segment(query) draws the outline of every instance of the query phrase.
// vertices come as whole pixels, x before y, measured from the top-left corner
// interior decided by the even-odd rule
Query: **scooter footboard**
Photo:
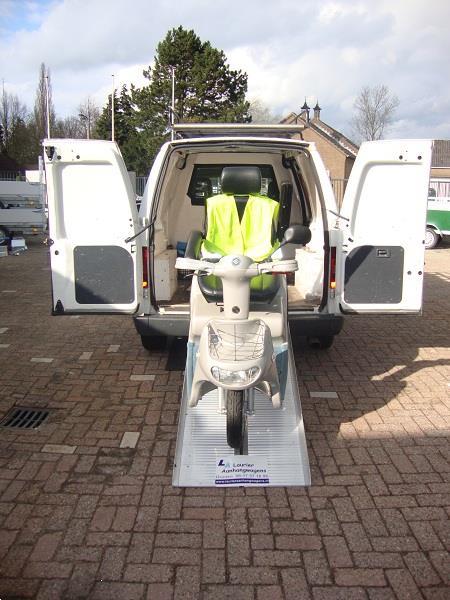
[[[227,445],[226,432],[226,414],[220,412],[219,392],[217,388],[206,393],[196,407],[189,407],[188,402],[198,348],[194,343],[188,344],[187,360],[180,411],[173,477],[173,486],[213,486],[220,487],[243,486],[299,486],[310,485],[310,471],[300,399],[291,342],[290,338],[286,347],[273,347],[277,357],[277,369],[284,389],[282,409],[274,409],[270,400],[266,395],[256,390],[254,396],[254,414],[248,416],[247,440],[248,454],[239,456]]]

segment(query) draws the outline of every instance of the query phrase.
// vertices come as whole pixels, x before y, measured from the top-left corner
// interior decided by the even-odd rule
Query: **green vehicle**
[[[442,240],[444,236],[450,236],[450,179],[430,179],[427,215],[427,222],[425,238],[425,248],[430,249],[436,247]]]

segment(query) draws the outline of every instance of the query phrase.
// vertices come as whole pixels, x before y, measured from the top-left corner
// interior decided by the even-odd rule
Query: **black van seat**
[[[261,189],[261,173],[259,168],[255,166],[232,166],[223,168],[221,176],[221,187],[222,193],[234,195],[240,220],[244,212],[246,203],[250,194],[259,194]],[[250,301],[255,302],[270,302],[279,288],[279,276],[267,275],[261,275],[252,279],[250,283],[251,287]],[[215,275],[199,276],[198,281],[200,289],[208,302],[223,302],[222,281]],[[191,255],[199,251],[198,232],[193,232],[192,239],[189,240],[186,255]]]
[[[280,275],[265,274],[253,278],[250,283],[251,288],[250,297],[250,302],[263,302],[267,303],[271,301],[277,292],[280,285]],[[219,277],[212,275],[198,277],[199,286],[204,296],[208,302],[223,302],[223,296],[222,283]]]

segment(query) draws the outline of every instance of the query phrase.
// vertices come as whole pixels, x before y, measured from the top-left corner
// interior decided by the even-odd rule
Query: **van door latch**
[[[377,257],[382,258],[390,258],[390,250],[386,248],[378,248],[377,251]]]

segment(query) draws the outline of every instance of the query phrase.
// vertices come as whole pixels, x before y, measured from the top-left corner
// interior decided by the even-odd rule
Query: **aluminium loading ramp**
[[[188,363],[186,368],[180,412],[172,485],[186,487],[214,486],[219,487],[248,486],[305,486],[311,484],[308,455],[292,348],[289,342],[286,386],[282,408],[274,409],[269,398],[258,391],[254,395],[254,415],[248,416],[248,455],[237,455],[226,443],[226,415],[219,412],[219,391],[216,389],[204,395],[196,407],[189,407],[186,380],[189,373]],[[191,356],[197,350],[193,347]]]

